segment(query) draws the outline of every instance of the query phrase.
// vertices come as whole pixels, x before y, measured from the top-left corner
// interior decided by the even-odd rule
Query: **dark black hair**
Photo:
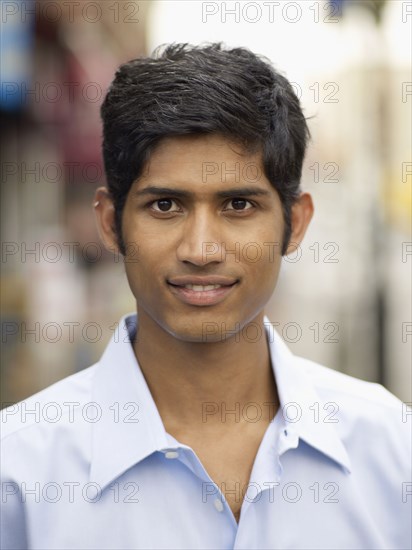
[[[172,44],[157,48],[151,57],[132,60],[119,68],[101,107],[103,126],[103,155],[108,187],[115,206],[115,231],[121,252],[125,254],[121,225],[123,207],[132,183],[139,178],[154,148],[163,138],[182,135],[219,134],[231,141],[239,143],[248,152],[261,151],[265,175],[279,194],[283,210],[285,225],[281,255],[286,253],[291,233],[291,207],[299,195],[303,160],[310,133],[298,99],[287,79],[276,71],[267,59],[244,48],[227,49],[220,42],[206,45]]]

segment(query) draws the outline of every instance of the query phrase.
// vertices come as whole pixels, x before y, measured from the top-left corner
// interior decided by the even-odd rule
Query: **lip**
[[[220,282],[217,283],[218,277],[198,278],[189,277],[183,284],[196,284],[205,286],[208,284],[220,284],[225,285],[220,288],[204,291],[197,291],[172,284],[168,281],[168,286],[170,290],[178,299],[187,304],[199,306],[209,306],[217,304],[221,302],[232,292],[233,288],[237,286],[238,280],[233,281],[229,284]],[[221,282],[224,278],[220,277]],[[226,282],[229,279],[225,279]]]
[[[169,284],[177,286],[183,286],[189,284],[206,286],[209,285],[215,285],[230,286],[237,282],[237,279],[221,276],[216,275],[204,276],[190,276],[179,276],[166,280]]]

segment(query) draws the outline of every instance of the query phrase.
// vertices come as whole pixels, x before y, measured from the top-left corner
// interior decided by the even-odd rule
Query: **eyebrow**
[[[167,196],[179,198],[190,198],[196,195],[192,192],[174,188],[153,186],[150,186],[134,192],[135,197],[139,197],[144,195]],[[253,196],[270,196],[270,191],[262,189],[258,187],[241,187],[239,188],[235,188],[219,191],[214,195],[218,198],[235,198],[240,196],[244,197]]]

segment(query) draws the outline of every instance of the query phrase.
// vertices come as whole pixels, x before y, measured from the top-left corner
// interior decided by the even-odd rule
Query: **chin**
[[[198,325],[193,323],[189,326],[183,322],[179,327],[179,324],[174,323],[165,327],[165,328],[169,334],[178,340],[184,342],[201,343],[210,342],[211,340],[206,340],[202,324]]]
[[[183,314],[180,319],[175,317],[169,321],[165,320],[161,325],[166,332],[181,342],[202,343],[218,342],[222,340],[221,334],[217,329],[218,323],[214,321],[204,320],[190,318],[190,316],[185,320]]]

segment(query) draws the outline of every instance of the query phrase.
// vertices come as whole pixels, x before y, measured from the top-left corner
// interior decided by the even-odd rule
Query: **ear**
[[[313,215],[314,209],[312,198],[309,193],[305,192],[306,193],[301,193],[299,197],[292,207],[291,212],[291,223],[292,229],[289,243],[286,254],[289,254],[295,251],[300,246]]]
[[[94,208],[97,226],[100,237],[106,249],[113,253],[119,253],[119,250],[117,242],[117,237],[114,229],[115,225],[115,211],[113,201],[107,188],[105,187],[99,187],[95,193],[93,204]]]

